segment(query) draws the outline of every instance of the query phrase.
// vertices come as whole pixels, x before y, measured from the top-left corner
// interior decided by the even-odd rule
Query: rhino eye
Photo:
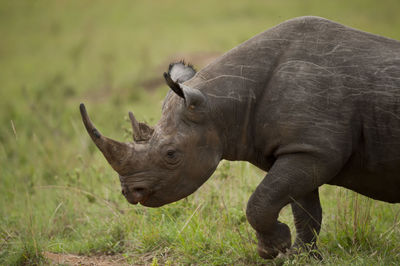
[[[170,160],[171,159],[175,158],[175,151],[173,150],[168,150],[167,152],[167,156]]]
[[[168,149],[165,155],[165,161],[166,161],[168,165],[178,165],[181,160],[180,159],[181,157],[179,152],[175,150],[170,149],[169,151]]]

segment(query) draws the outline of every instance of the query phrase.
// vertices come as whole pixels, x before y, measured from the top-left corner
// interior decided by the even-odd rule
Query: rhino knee
[[[246,211],[246,215],[247,219],[250,224],[256,231],[261,232],[265,232],[269,230],[277,220],[279,210],[267,196],[259,195],[261,194],[255,192],[250,198],[247,205]]]

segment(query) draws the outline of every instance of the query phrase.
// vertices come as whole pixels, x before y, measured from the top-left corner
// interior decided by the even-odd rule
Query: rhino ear
[[[205,103],[206,99],[204,95],[200,90],[191,88],[183,84],[180,84],[172,80],[172,79],[168,73],[164,73],[164,77],[168,85],[176,94],[184,99],[186,107],[192,110],[193,110],[200,107]]]
[[[192,88],[182,84],[179,84],[182,90],[184,95],[185,103],[186,107],[191,110],[196,110],[202,108],[206,101],[206,99],[204,95],[200,90]]]
[[[184,94],[180,85],[186,81],[191,79],[196,73],[196,72],[192,65],[190,64],[186,64],[183,60],[175,63],[171,63],[169,66],[168,72],[164,72],[164,77],[168,86],[179,96],[183,98],[185,98]]]
[[[165,79],[167,84],[171,89],[173,91],[179,96],[183,98],[185,98],[183,91],[181,87],[178,82],[173,81],[171,77],[168,73],[164,72],[163,76],[164,76]]]
[[[173,81],[179,83],[183,83],[188,80],[189,80],[196,74],[196,70],[194,68],[191,64],[186,64],[183,60],[178,62],[172,63],[169,66],[168,73]]]

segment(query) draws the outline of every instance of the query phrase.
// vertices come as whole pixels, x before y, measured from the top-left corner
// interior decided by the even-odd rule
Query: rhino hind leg
[[[299,247],[305,244],[316,242],[314,232],[318,233],[320,228],[321,216],[321,207],[319,203],[318,192],[318,187],[326,182],[330,178],[329,173],[334,172],[333,168],[316,157],[298,153],[279,156],[267,175],[257,187],[255,191],[250,198],[247,207],[246,213],[248,221],[255,230],[258,240],[258,251],[260,256],[264,258],[269,259],[276,257],[280,252],[284,253],[290,249],[291,245],[291,238],[290,231],[287,225],[277,221],[280,210],[289,203],[296,202],[302,204],[303,208],[295,205],[294,210],[296,225],[299,234],[296,239],[295,246]],[[310,218],[309,214],[315,218],[315,221]]]
[[[321,258],[317,250],[316,240],[321,228],[322,214],[322,210],[319,198],[318,188],[298,200],[294,200],[291,204],[294,220],[296,231],[296,239],[291,249],[291,253],[298,253],[303,251],[310,252],[310,255],[320,259]]]

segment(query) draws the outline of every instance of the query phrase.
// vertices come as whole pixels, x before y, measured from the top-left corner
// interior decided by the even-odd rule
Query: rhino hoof
[[[258,242],[258,246],[257,251],[260,256],[265,259],[272,259],[276,257],[280,252],[285,253],[291,246],[291,235],[289,227],[283,223],[278,223],[275,227],[270,234],[263,234],[257,233]]]

